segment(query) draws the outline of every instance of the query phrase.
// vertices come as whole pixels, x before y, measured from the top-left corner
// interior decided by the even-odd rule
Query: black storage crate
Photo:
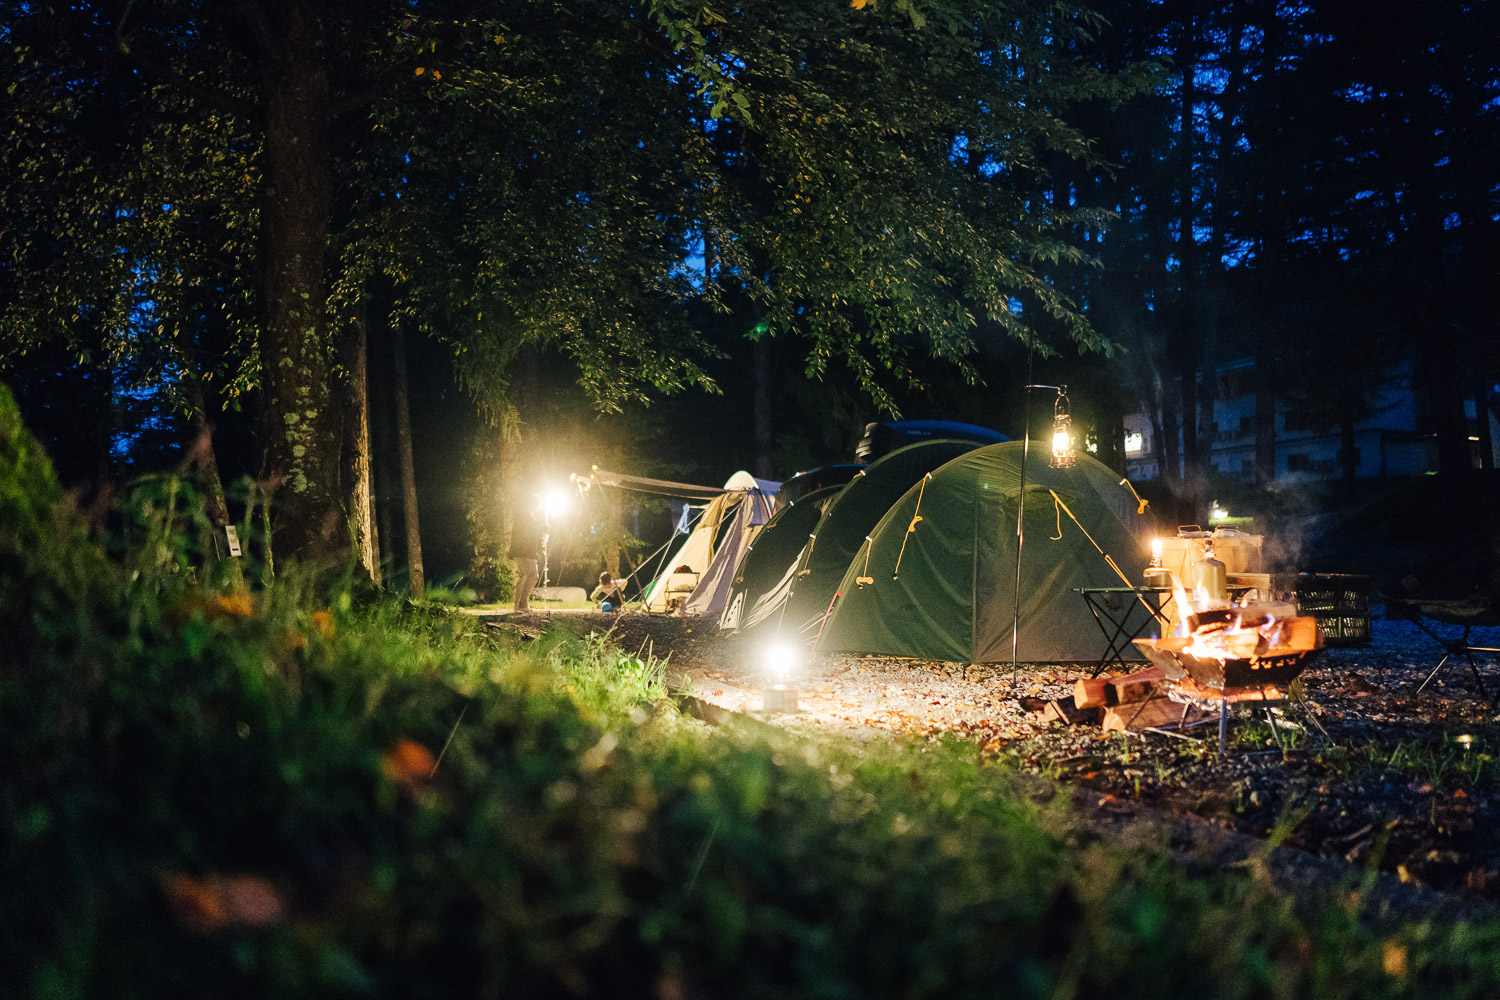
[[[1299,614],[1316,618],[1327,646],[1348,646],[1367,645],[1371,642],[1370,577],[1350,574],[1305,573],[1301,574],[1278,574],[1273,579],[1274,597],[1295,603]]]

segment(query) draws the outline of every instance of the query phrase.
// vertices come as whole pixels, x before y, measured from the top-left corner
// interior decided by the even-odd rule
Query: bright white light
[[[1163,551],[1163,541],[1159,538],[1153,538],[1150,544],[1153,565],[1160,565]]]
[[[543,506],[548,518],[557,516],[567,511],[570,507],[571,499],[567,491],[560,488],[552,488],[545,491],[542,495]]]
[[[1071,440],[1070,434],[1066,431],[1057,431],[1054,435],[1052,445],[1053,453],[1057,455],[1064,455],[1070,450]]]
[[[1124,436],[1124,449],[1127,454],[1138,454],[1144,450],[1144,441],[1143,432],[1135,431],[1127,431]]]
[[[778,642],[766,648],[762,658],[767,674],[775,683],[785,683],[801,667],[804,657],[803,649],[794,643],[786,642]]]
[[[1214,501],[1209,514],[1209,518],[1210,522],[1216,522],[1226,520],[1229,516],[1228,511],[1218,505],[1217,501]]]

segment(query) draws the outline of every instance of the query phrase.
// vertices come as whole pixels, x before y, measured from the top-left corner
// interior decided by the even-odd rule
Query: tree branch
[[[176,88],[183,93],[218,110],[255,119],[260,114],[257,107],[217,88],[196,83],[166,66],[136,53],[125,34],[125,26],[136,0],[128,0],[114,28],[112,51],[128,65],[143,75]]]
[[[377,80],[359,89],[330,102],[330,116],[337,121],[352,112],[364,107],[395,90],[403,82],[411,78],[418,63],[409,60]]]

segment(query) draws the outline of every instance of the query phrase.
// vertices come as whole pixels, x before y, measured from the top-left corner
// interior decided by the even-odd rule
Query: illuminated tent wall
[[[1010,660],[1016,564],[1016,523],[1023,444],[1011,442],[982,447],[952,460],[909,489],[886,514],[851,561],[839,585],[840,595],[818,645],[819,652],[878,654],[968,662],[997,662]],[[1046,448],[1033,448],[1027,466],[1018,659],[1030,662],[1089,662],[1103,654],[1105,640],[1075,587],[1124,585],[1085,534],[1084,528],[1133,582],[1142,580],[1153,523],[1138,513],[1134,494],[1112,470],[1083,454],[1073,469],[1049,469]]]
[[[817,629],[850,561],[888,509],[923,475],[980,445],[974,441],[928,440],[894,450],[860,471],[824,509],[820,518],[808,529],[800,547],[774,575],[767,574],[757,581],[748,575],[742,609],[737,609],[733,595],[721,627],[748,630],[768,626],[791,638]]]
[[[787,593],[810,533],[828,507],[847,487],[843,484],[837,484],[807,493],[778,510],[756,537],[736,572],[730,596],[720,622],[722,628],[735,629],[763,621],[777,612],[785,603],[775,597]]]
[[[688,537],[664,564],[662,571],[645,590],[644,607],[651,611],[668,611],[672,580],[678,567],[686,566],[697,575],[696,585],[684,600],[687,614],[719,616],[727,602],[733,575],[755,532],[769,521],[778,483],[759,481],[745,471],[732,475],[723,487],[724,492],[709,502]]]

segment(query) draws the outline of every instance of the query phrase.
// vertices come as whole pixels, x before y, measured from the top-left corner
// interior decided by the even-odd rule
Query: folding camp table
[[[1139,587],[1112,586],[1074,588],[1083,598],[1106,640],[1106,651],[1097,662],[1090,677],[1095,677],[1111,664],[1127,668],[1123,655],[1134,639],[1140,637],[1152,626],[1167,622],[1162,610],[1164,595],[1171,595],[1171,588],[1144,586]]]
[[[1164,631],[1172,624],[1164,607],[1174,590],[1170,587],[1148,586],[1133,587],[1112,586],[1074,588],[1083,598],[1106,640],[1106,651],[1097,662],[1091,676],[1095,677],[1111,664],[1127,669],[1123,653],[1153,625],[1159,625]],[[1237,597],[1250,588],[1243,586],[1230,586],[1231,597]]]

